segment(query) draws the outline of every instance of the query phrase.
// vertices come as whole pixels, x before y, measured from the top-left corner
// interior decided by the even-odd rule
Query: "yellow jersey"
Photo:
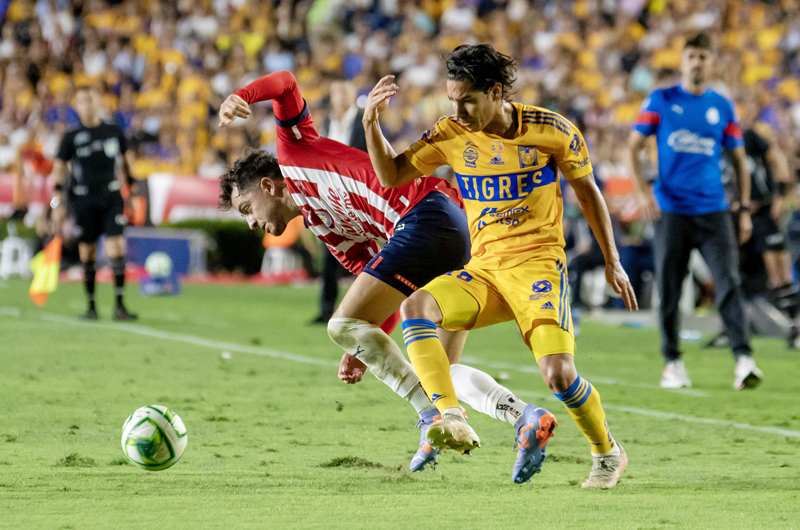
[[[416,142],[405,151],[405,155],[420,172],[427,175],[442,165],[450,165],[455,172],[469,222],[472,247],[470,266],[490,270],[507,269],[529,260],[543,257],[564,259],[563,207],[558,170],[569,180],[579,179],[593,172],[587,148],[581,132],[561,115],[545,109],[512,102],[518,126],[514,138],[508,139],[481,131],[473,133],[461,126],[454,117],[443,117]]]

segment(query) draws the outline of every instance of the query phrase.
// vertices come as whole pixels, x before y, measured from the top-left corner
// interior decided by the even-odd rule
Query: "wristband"
[[[784,197],[787,195],[789,186],[786,182],[777,182],[777,187],[778,195],[782,197]]]
[[[54,186],[54,191],[58,192],[62,192],[64,190],[64,186],[63,183],[55,183]]]

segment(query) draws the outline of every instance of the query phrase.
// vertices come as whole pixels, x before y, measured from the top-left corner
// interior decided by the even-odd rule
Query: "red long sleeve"
[[[281,71],[264,76],[234,93],[249,104],[273,99],[273,109],[275,116],[278,120],[291,120],[301,114],[306,107],[295,78],[291,72]]]

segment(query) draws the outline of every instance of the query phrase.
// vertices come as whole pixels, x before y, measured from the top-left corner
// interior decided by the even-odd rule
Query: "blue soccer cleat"
[[[421,429],[421,436],[420,445],[410,464],[409,468],[412,472],[424,470],[425,466],[429,464],[433,466],[436,462],[436,458],[440,451],[431,447],[426,438],[426,434],[428,429],[433,423],[441,418],[439,411],[436,408],[420,413],[420,419],[416,426],[417,428]]]
[[[518,454],[513,470],[513,483],[520,484],[530,481],[533,475],[541,471],[541,467],[546,458],[545,448],[548,441],[553,435],[554,428],[558,425],[553,414],[544,409],[528,404],[525,408],[522,415],[517,421],[515,426],[517,430]]]

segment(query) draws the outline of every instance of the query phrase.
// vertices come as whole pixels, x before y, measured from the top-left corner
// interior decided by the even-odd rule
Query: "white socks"
[[[329,321],[328,332],[331,339],[346,352],[356,357],[365,364],[376,377],[413,406],[418,413],[432,409],[433,405],[425,393],[411,364],[405,357],[396,343],[379,327],[362,320],[346,318],[334,318]],[[450,367],[454,388],[459,399],[477,411],[514,425],[527,404],[520,400],[509,390],[496,382],[492,377],[485,373],[465,365],[455,364]]]
[[[527,404],[516,397],[512,392],[495,381],[492,377],[485,373],[465,365],[453,364],[450,368],[451,375],[455,391],[459,399],[477,411],[488,415],[496,419],[515,425],[516,421],[521,415]]]
[[[391,388],[398,395],[412,404],[418,413],[434,407],[426,395],[412,366],[407,360],[396,343],[379,327],[363,320],[344,318],[335,318],[328,321],[328,336],[346,352],[356,357],[369,367],[370,371],[381,381]]]

